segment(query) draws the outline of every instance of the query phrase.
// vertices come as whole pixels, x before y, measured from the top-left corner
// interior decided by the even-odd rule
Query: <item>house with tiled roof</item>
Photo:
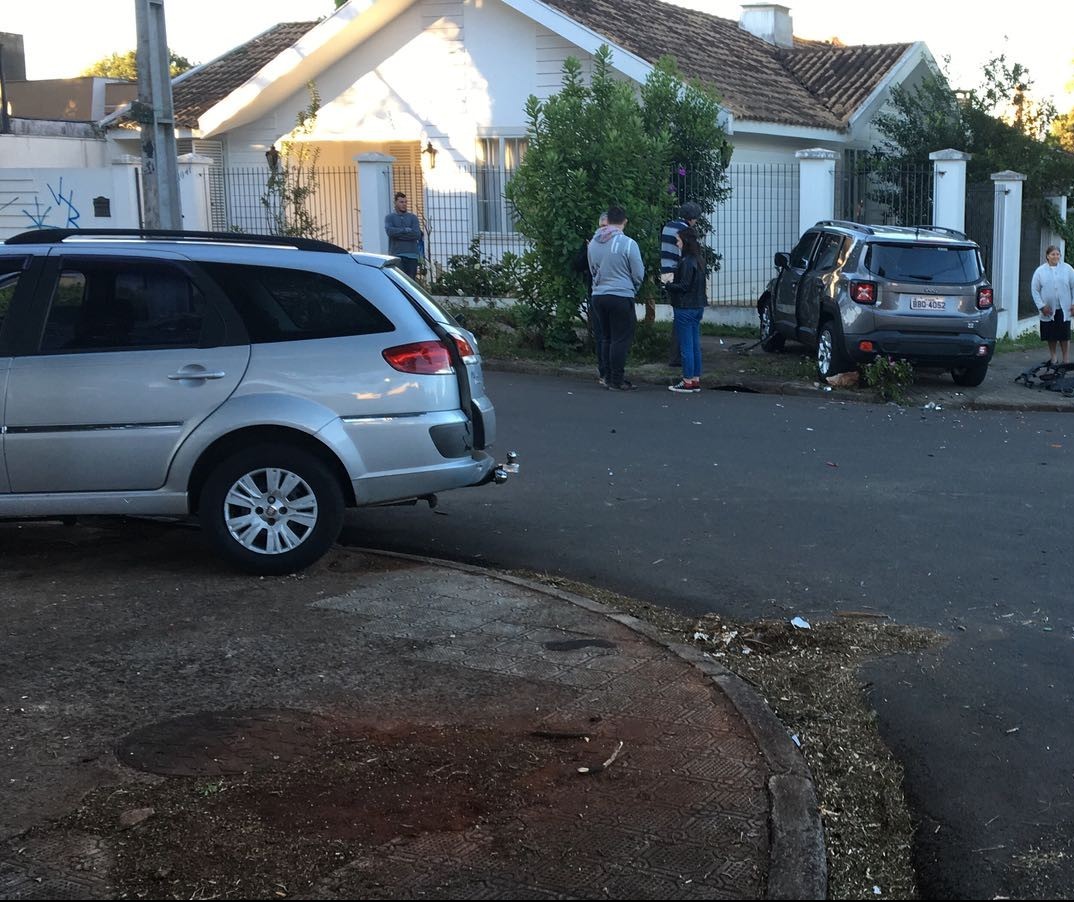
[[[795,38],[790,8],[771,3],[746,3],[738,22],[656,0],[351,0],[323,21],[281,23],[225,54],[176,78],[172,85],[179,152],[195,152],[213,159],[213,226],[258,230],[268,166],[309,100],[308,84],[315,83],[321,104],[314,131],[304,139],[317,149],[319,168],[346,174],[321,180],[325,195],[335,197],[328,236],[348,246],[383,249],[379,225],[357,226],[370,201],[361,192],[406,189],[430,229],[430,254],[463,253],[475,234],[492,253],[519,240],[501,191],[526,144],[525,102],[531,94],[544,99],[560,89],[565,58],[577,57],[586,71],[600,45],[609,45],[616,75],[640,85],[662,55],[674,56],[681,73],[715,88],[720,95],[723,121],[734,148],[731,168],[757,166],[786,167],[761,187],[738,187],[729,204],[756,221],[775,198],[795,191],[795,152],[817,147],[843,154],[869,148],[876,141],[871,127],[892,86],[913,84],[936,65],[923,43],[853,46]],[[103,123],[116,150],[138,154],[137,125],[121,110]],[[355,161],[392,158],[387,185],[357,177]],[[751,239],[748,248],[728,247],[725,260],[742,260],[747,252],[758,257],[767,275],[772,255]],[[772,238],[778,249],[795,238],[797,213],[779,220],[786,235]]]

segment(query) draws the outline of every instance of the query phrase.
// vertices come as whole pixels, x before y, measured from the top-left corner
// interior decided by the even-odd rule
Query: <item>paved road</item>
[[[350,543],[561,574],[690,612],[717,611],[744,618],[793,614],[821,617],[838,608],[875,609],[905,622],[949,631],[952,642],[934,655],[880,661],[867,673],[883,733],[906,767],[908,796],[920,823],[915,858],[923,897],[1074,896],[1074,745],[1071,734],[1074,609],[1070,560],[1074,552],[1074,523],[1065,510],[1074,474],[1074,419],[1067,414],[930,411],[813,399],[715,392],[681,398],[653,388],[628,395],[610,394],[587,382],[562,378],[493,373],[488,380],[500,417],[500,450],[518,449],[524,474],[506,486],[443,495],[439,510],[386,509],[353,516],[343,538]]]

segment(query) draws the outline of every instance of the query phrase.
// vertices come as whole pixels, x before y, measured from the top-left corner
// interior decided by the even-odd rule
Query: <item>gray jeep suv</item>
[[[960,232],[936,227],[897,227],[822,220],[805,233],[791,252],[774,255],[778,272],[757,302],[762,348],[777,352],[789,338],[816,348],[818,372],[824,378],[883,355],[907,360],[916,365],[949,369],[957,385],[976,386],[983,382],[995,347],[996,323],[992,289],[985,277],[979,247]]]
[[[281,574],[308,566],[328,549],[340,533],[345,507],[435,500],[436,492],[507,479],[486,450],[495,438],[495,410],[486,395],[476,340],[394,265],[394,258],[352,253],[326,242],[223,233],[40,230],[15,236],[0,245],[0,518],[68,517],[82,515],[197,515],[210,542],[234,563],[256,573]]]

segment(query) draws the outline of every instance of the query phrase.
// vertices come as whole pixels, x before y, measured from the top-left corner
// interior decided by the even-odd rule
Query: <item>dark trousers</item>
[[[404,256],[399,258],[400,260],[400,267],[404,273],[414,279],[417,277],[418,259]]]
[[[635,298],[610,295],[595,295],[592,300],[593,312],[596,316],[599,329],[598,366],[610,385],[620,385],[624,380],[625,362],[633,340],[636,327]]]

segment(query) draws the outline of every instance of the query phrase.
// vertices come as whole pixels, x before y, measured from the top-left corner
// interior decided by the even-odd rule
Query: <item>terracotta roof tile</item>
[[[543,0],[547,4],[652,64],[665,54],[674,56],[682,73],[717,87],[725,104],[737,117],[759,121],[837,129],[845,128],[848,118],[910,45],[906,44],[846,47],[795,38],[795,48],[778,48],[741,29],[735,21],[653,0]]]
[[[315,26],[318,22],[294,22],[278,24],[230,51],[173,82],[173,102],[176,125],[196,128],[200,116],[252,77],[275,57],[295,43]]]

